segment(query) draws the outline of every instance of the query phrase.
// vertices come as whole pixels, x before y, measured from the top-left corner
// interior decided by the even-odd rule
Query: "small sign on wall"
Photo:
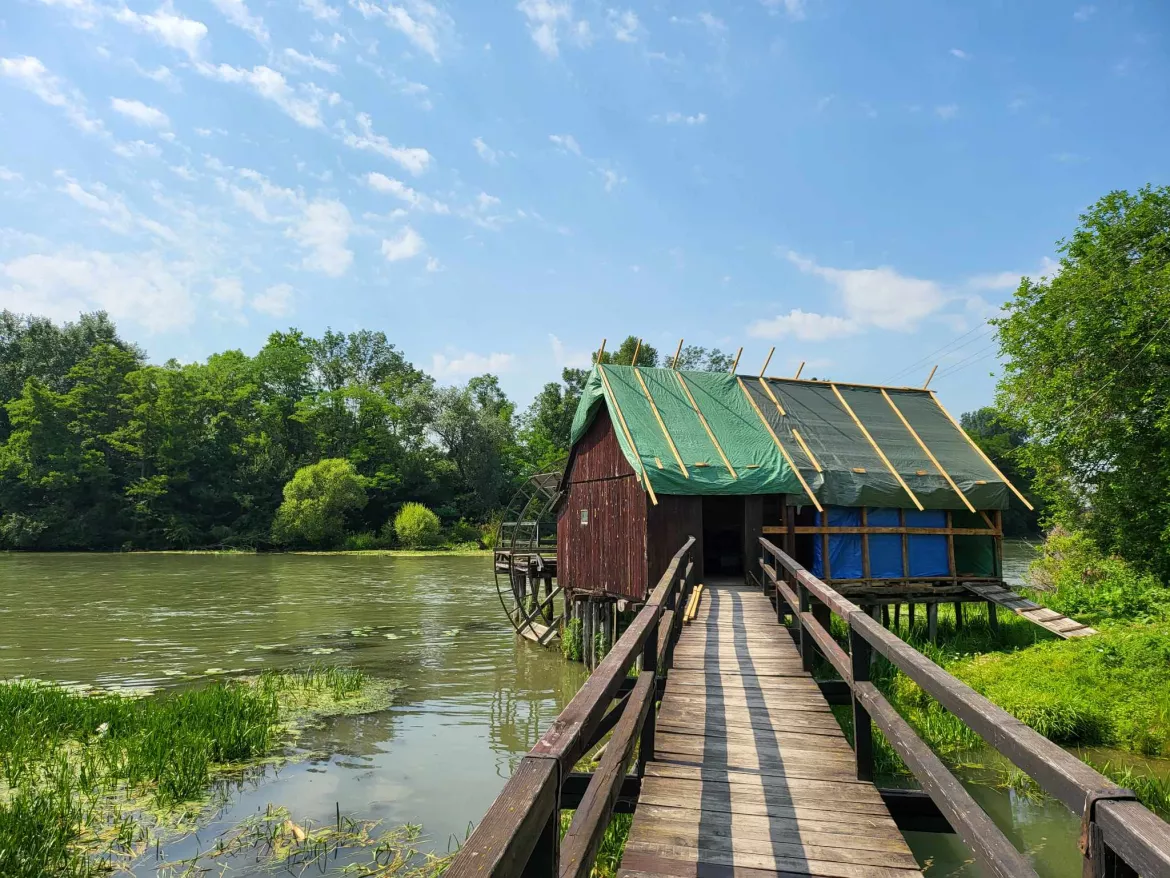
[[[580,522],[582,526],[588,525],[589,521],[589,509],[581,509],[580,512]]]

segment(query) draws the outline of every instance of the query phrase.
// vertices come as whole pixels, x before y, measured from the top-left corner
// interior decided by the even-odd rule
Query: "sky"
[[[744,352],[740,372],[755,373],[774,344],[769,375],[793,374],[859,382],[921,384],[937,362],[933,388],[957,412],[992,402],[998,362],[988,320],[1025,276],[1053,275],[1058,241],[1074,231],[1078,215],[1107,191],[1170,183],[1170,6],[1163,1],[1097,2],[761,0],[628,3],[587,0],[168,0],[6,0],[0,7],[0,307],[64,320],[101,308],[156,361],[194,361],[230,347],[254,353],[273,330],[380,329],[416,364],[450,384],[490,370],[522,405],[564,366],[583,366],[601,342],[635,334],[668,355],[679,341]]]

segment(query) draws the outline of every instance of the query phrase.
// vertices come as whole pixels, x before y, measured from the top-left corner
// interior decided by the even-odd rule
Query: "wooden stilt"
[[[990,630],[994,634],[998,634],[999,628],[997,610],[997,606],[993,602],[989,601],[987,603],[988,622]]]
[[[587,668],[592,670],[593,664],[593,652],[592,647],[593,639],[594,601],[587,597],[582,606],[582,653],[583,661]]]
[[[928,603],[927,608],[928,637],[931,643],[937,643],[938,623],[938,603]]]
[[[888,629],[890,626],[890,609],[888,604],[883,604],[881,607],[881,624]]]
[[[908,617],[907,624],[907,628],[908,632],[912,632],[915,623],[916,605],[912,602],[907,604],[907,613]]]
[[[963,606],[962,602],[955,602],[954,605],[956,631],[961,630],[963,626],[964,619],[963,618]]]
[[[896,631],[900,630],[901,614],[901,604],[900,602],[894,605],[894,615],[893,630]]]

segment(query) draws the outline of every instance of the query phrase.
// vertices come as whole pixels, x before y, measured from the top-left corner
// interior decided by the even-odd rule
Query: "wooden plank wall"
[[[639,601],[645,600],[648,587],[646,557],[646,531],[648,498],[621,450],[608,414],[603,409],[577,446],[570,463],[566,496],[558,516],[557,543],[558,583],[575,594],[602,594]],[[588,510],[589,522],[581,524],[581,510]]]
[[[658,494],[658,506],[648,506],[647,513],[646,545],[647,549],[648,583],[656,583],[668,567],[679,546],[692,536],[697,540],[693,554],[696,567],[694,573],[697,583],[703,579],[702,558],[703,549],[702,544],[703,512],[701,496],[683,496]]]

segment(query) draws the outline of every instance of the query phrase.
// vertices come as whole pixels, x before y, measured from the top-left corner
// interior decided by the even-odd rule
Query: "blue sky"
[[[837,0],[624,3],[548,0],[494,3],[410,0],[7,0],[0,15],[0,306],[65,319],[102,307],[156,359],[194,360],[230,346],[254,352],[273,329],[378,329],[445,383],[491,369],[521,402],[601,342],[634,332],[666,352],[678,341],[745,350],[742,370],[753,371],[775,343],[771,374],[786,374],[807,359],[805,374],[844,380],[921,382],[933,361],[942,362],[935,385],[956,411],[990,402],[997,364],[985,324],[1025,274],[1052,272],[1055,241],[1071,232],[1081,211],[1108,190],[1166,183],[1170,141],[1170,8],[1163,2],[848,2]]]

